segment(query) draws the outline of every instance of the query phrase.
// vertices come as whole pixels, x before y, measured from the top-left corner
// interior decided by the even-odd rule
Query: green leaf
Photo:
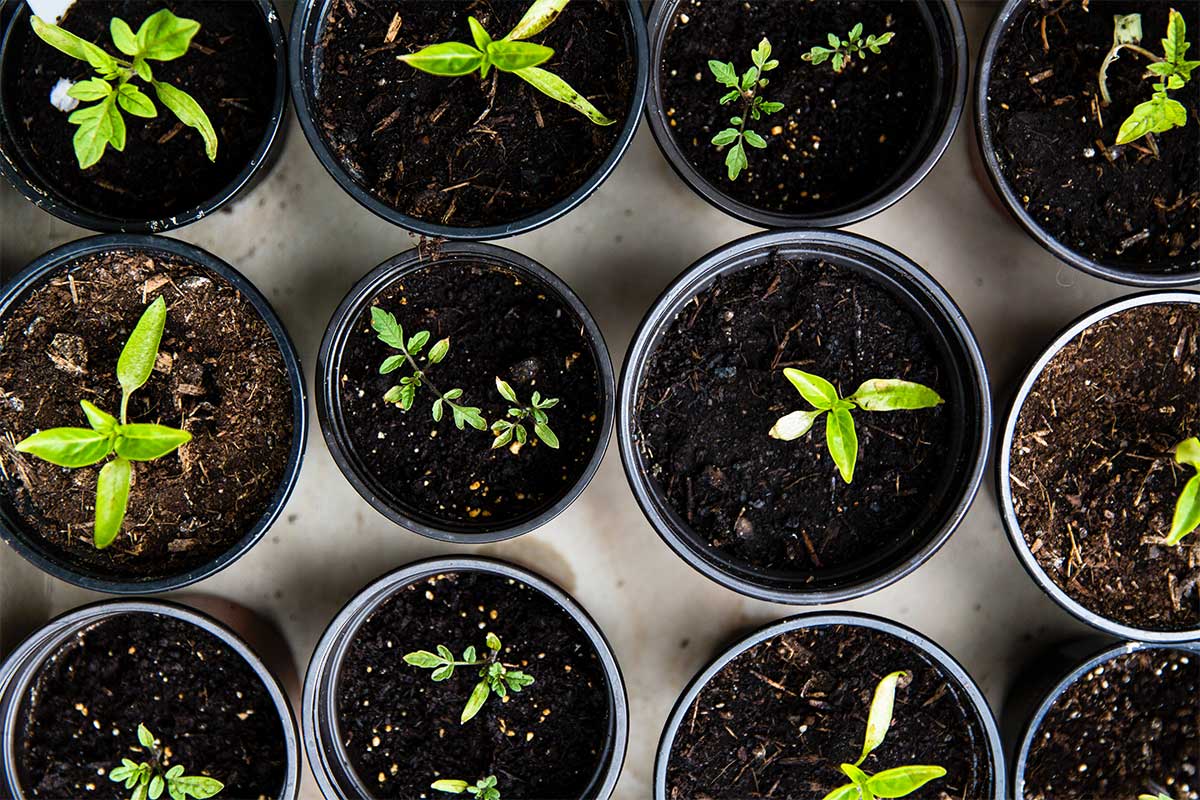
[[[476,48],[481,51],[486,52],[488,46],[493,41],[491,36],[477,19],[473,15],[467,19]]]
[[[153,73],[151,68],[143,57],[139,56],[133,59],[133,68],[136,74],[146,82],[153,82]]]
[[[474,663],[477,659],[477,653],[474,646],[468,646],[463,653],[463,662]]]
[[[535,681],[534,677],[521,671],[514,670],[505,673],[504,679],[510,689],[515,692],[521,692],[523,688],[534,683]]]
[[[510,385],[497,376],[495,382],[497,390],[502,397],[512,403],[519,404],[519,401],[515,392]]]
[[[403,660],[408,664],[422,668],[432,668],[440,666],[444,661],[437,655],[428,651],[417,651],[404,655]]]
[[[157,424],[136,423],[123,425],[117,427],[115,449],[118,455],[132,461],[151,461],[169,454],[192,439],[191,434],[185,431]]]
[[[1186,124],[1187,118],[1186,108],[1179,102],[1168,97],[1164,91],[1158,91],[1151,99],[1136,106],[1129,116],[1121,125],[1115,143],[1120,146],[1135,141],[1150,133],[1161,133]]]
[[[862,752],[856,764],[861,764],[871,752],[883,742],[892,721],[896,688],[900,679],[908,674],[904,671],[896,671],[885,676],[876,687],[870,708]]]
[[[1185,485],[1178,500],[1174,511],[1171,530],[1165,543],[1171,546],[1178,545],[1184,537],[1196,530],[1200,525],[1200,473],[1193,476]]]
[[[150,782],[148,794],[149,800],[157,800],[162,794],[165,787],[165,783],[164,778],[160,775],[155,775]]]
[[[444,338],[435,343],[430,350],[427,357],[430,364],[440,363],[448,353],[450,346],[450,342],[449,338]]]
[[[500,638],[494,633],[489,631],[486,635],[485,640],[486,646],[492,651],[498,653],[501,649],[502,646]]]
[[[767,142],[757,133],[751,130],[745,130],[744,135],[745,141],[753,147],[759,149],[763,149],[767,147]]]
[[[501,40],[490,44],[487,51],[489,61],[499,69],[506,72],[514,72],[521,69],[537,66],[549,60],[554,54],[554,49],[545,46],[526,42]]]
[[[743,143],[739,141],[727,151],[726,162],[729,180],[736,180],[743,170],[748,167],[748,162]]]
[[[517,40],[526,39],[538,34],[553,23],[571,0],[536,0],[526,12],[514,28],[504,37],[509,40]]]
[[[467,704],[462,713],[460,723],[464,724],[476,716],[482,708],[491,693],[491,689],[487,680],[483,679],[477,684],[469,698]]]
[[[184,767],[181,765],[174,765],[165,774],[165,776],[169,781],[184,774]]]
[[[123,149],[125,138],[124,122],[116,108],[114,97],[110,95],[98,104],[76,110],[68,118],[68,122],[80,126],[74,135],[73,144],[80,168],[85,169],[93,166],[101,160],[109,144],[120,145],[119,149]]]
[[[760,42],[756,48],[751,51],[752,59],[754,64],[761,69],[765,66],[769,59],[772,51],[771,45],[768,39],[764,37]]]
[[[484,62],[485,57],[483,52],[469,45],[457,42],[446,42],[431,45],[415,53],[400,56],[399,59],[410,66],[430,74],[446,77],[455,77],[469,74],[480,68]]]
[[[814,46],[809,53],[802,55],[802,60],[806,61],[815,65],[818,65],[827,61],[834,51],[818,46]]]
[[[446,664],[434,670],[430,678],[435,682],[442,682],[451,678],[456,667],[452,664]]]
[[[159,100],[184,124],[200,133],[205,145],[205,152],[210,161],[215,161],[218,150],[218,141],[216,133],[207,115],[198,103],[186,92],[167,83],[153,80],[152,84]]]
[[[716,135],[712,140],[712,144],[718,146],[724,146],[738,140],[741,136],[740,132],[732,128],[727,128]]]
[[[844,773],[851,778],[855,785],[862,800],[876,800],[868,785],[869,778],[864,772],[855,765],[851,764],[842,764],[841,768]]]
[[[440,422],[443,417],[444,411],[444,402],[440,397],[433,402],[431,409],[432,417],[435,422]]]
[[[135,788],[130,800],[147,800],[148,796],[148,783],[139,783]]]
[[[855,784],[851,783],[837,788],[828,793],[822,800],[858,800],[859,794],[859,789]]]
[[[37,36],[48,44],[69,56],[87,62],[98,71],[105,74],[116,72],[119,67],[115,59],[98,46],[73,34],[58,26],[44,21],[36,16],[31,16],[31,25]]]
[[[405,339],[402,326],[397,321],[394,315],[376,306],[372,306],[371,310],[372,328],[376,331],[378,338],[386,344],[398,350],[405,350]]]
[[[945,776],[948,772],[940,766],[911,765],[882,771],[870,777],[866,785],[877,798],[898,798],[906,796],[931,781]]]
[[[836,388],[828,381],[819,376],[793,368],[784,368],[784,377],[794,386],[803,398],[817,409],[826,410],[832,409],[839,398]]]
[[[556,435],[545,422],[537,422],[534,427],[534,432],[541,441],[552,449],[559,449],[560,445],[559,441]]]
[[[741,98],[741,93],[739,89],[733,89],[723,96],[719,101],[721,105],[727,105]]]
[[[187,51],[194,36],[201,29],[198,21],[176,17],[172,12],[164,8],[154,13],[143,22],[136,35],[137,54],[144,58],[162,61],[174,60],[184,55]]]
[[[872,379],[864,382],[858,388],[848,399],[866,411],[879,412],[901,410],[913,410],[934,407],[945,402],[934,390],[921,384],[897,379]]]
[[[514,435],[514,427],[509,423],[503,423],[504,427],[497,431],[493,430],[498,433],[491,446],[493,450],[502,448],[511,443]]]
[[[100,100],[109,96],[113,91],[112,86],[105,80],[98,78],[91,78],[74,84],[68,91],[69,96],[85,102]]]
[[[854,422],[849,411],[843,408],[834,408],[827,418],[826,433],[827,447],[845,482],[851,484],[857,459],[858,445]]]
[[[1175,458],[1176,462],[1182,465],[1189,465],[1200,471],[1200,437],[1192,437],[1180,443],[1175,449]]]
[[[205,800],[214,796],[224,789],[224,784],[213,778],[202,776],[181,776],[172,781],[171,785],[183,793],[199,800]]]
[[[773,114],[783,110],[785,104],[777,102],[763,102],[760,109],[767,114]]]
[[[106,435],[111,434],[117,423],[116,418],[96,406],[87,400],[81,400],[81,406],[89,423],[95,431]]]
[[[57,466],[69,468],[77,468],[92,465],[104,459],[112,450],[112,434],[91,429],[65,427],[40,431],[16,444],[17,452],[28,453]]]
[[[1162,41],[1165,59],[1168,63],[1175,64],[1183,60],[1190,43],[1185,41],[1186,31],[1186,25],[1183,16],[1174,9],[1170,9],[1168,21],[1167,35]]]
[[[114,17],[110,22],[110,31],[113,42],[122,53],[129,56],[136,56],[139,52],[136,37],[129,25],[122,19]]]
[[[856,23],[849,33],[849,40],[854,43],[860,39],[864,29],[864,25],[861,23]]]
[[[387,358],[380,366],[380,374],[388,374],[395,371],[403,366],[407,360],[404,355],[394,355]]]
[[[468,782],[460,780],[439,780],[430,785],[432,789],[442,792],[454,794],[460,794],[466,791],[469,785]]]
[[[157,111],[153,103],[148,96],[141,91],[137,86],[126,82],[119,87],[117,100],[119,104],[126,112],[142,118],[152,118],[157,116]]]
[[[430,337],[429,331],[419,331],[410,338],[407,344],[407,350],[410,355],[414,356],[418,355],[425,346]]]
[[[98,477],[94,532],[94,544],[97,549],[104,549],[114,541],[120,530],[125,517],[132,474],[130,461],[119,457],[107,463],[101,470]],[[142,734],[139,727],[139,741]]]
[[[738,90],[738,95],[740,95],[740,87],[738,77],[735,69],[732,63],[710,60],[708,63],[709,68],[719,83]]]
[[[117,367],[117,379],[126,395],[131,394],[146,383],[153,371],[165,325],[167,311],[165,299],[159,295],[144,311],[129,337],[119,357]]]
[[[807,434],[821,414],[826,413],[822,408],[811,411],[796,411],[778,419],[769,434],[773,438],[785,441],[791,441]]]
[[[595,124],[602,126],[615,125],[615,120],[608,118],[560,77],[538,67],[529,67],[513,72],[544,94],[573,108],[583,114]]]
[[[486,420],[481,415],[481,409],[474,407],[452,406],[453,419],[456,426],[459,430],[463,430],[465,425],[469,425],[478,430],[485,430],[487,426]]]

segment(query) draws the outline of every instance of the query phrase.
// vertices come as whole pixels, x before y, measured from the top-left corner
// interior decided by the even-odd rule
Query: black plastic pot
[[[818,604],[839,602],[874,592],[907,575],[927,560],[949,537],[968,510],[980,484],[989,449],[992,426],[992,409],[986,366],[968,322],[945,290],[927,273],[901,253],[866,237],[839,231],[796,230],[754,234],[713,251],[684,271],[651,306],[635,335],[626,357],[620,387],[617,438],[627,478],[644,515],[666,543],[696,570],[724,586],[754,598],[789,604]],[[868,275],[890,289],[899,302],[928,326],[931,335],[946,355],[951,390],[946,407],[960,410],[954,437],[958,448],[951,484],[917,527],[926,533],[912,547],[893,553],[889,565],[846,569],[818,580],[801,580],[784,573],[759,569],[733,560],[715,551],[667,502],[655,481],[649,476],[639,443],[639,392],[647,364],[683,306],[720,276],[763,263],[774,251],[788,257],[816,257]]]
[[[578,624],[594,647],[607,678],[610,726],[606,733],[602,763],[587,790],[578,798],[563,798],[559,800],[606,800],[613,792],[621,771],[628,739],[629,708],[624,683],[616,657],[600,629],[586,612],[564,591],[543,577],[502,561],[483,558],[436,558],[417,562],[398,569],[374,581],[352,598],[327,627],[315,649],[306,674],[301,718],[306,755],[322,794],[331,800],[354,800],[372,796],[370,788],[357,777],[339,733],[336,702],[341,663],[359,628],[375,610],[399,589],[434,575],[458,572],[483,572],[518,581],[548,596]]]
[[[1168,632],[1135,628],[1101,616],[1088,609],[1065,593],[1041,567],[1027,545],[1015,512],[1011,484],[1011,463],[1013,439],[1019,417],[1025,401],[1044,368],[1064,347],[1086,329],[1107,317],[1139,306],[1163,303],[1200,303],[1200,292],[1176,291],[1172,292],[1146,292],[1106,303],[1086,313],[1067,326],[1025,372],[1009,405],[1003,428],[999,432],[1000,439],[996,463],[996,490],[1001,516],[1011,545],[1024,568],[1042,590],[1061,607],[1080,620],[1114,637],[1156,643],[1175,643],[1200,639],[1200,630]]]
[[[633,32],[633,55],[637,63],[637,75],[630,106],[620,124],[620,134],[609,155],[582,186],[552,206],[522,219],[500,225],[473,227],[438,224],[415,218],[382,202],[360,186],[331,151],[314,119],[314,107],[321,102],[318,96],[322,40],[329,9],[336,0],[300,0],[294,13],[291,34],[291,84],[293,99],[303,131],[319,161],[344,191],[376,215],[407,230],[429,237],[456,240],[494,240],[526,233],[557,220],[585,201],[612,173],[630,145],[639,125],[649,69],[645,21],[639,0],[619,0],[626,7]]]
[[[0,319],[61,267],[88,255],[114,249],[135,249],[168,254],[194,262],[229,282],[249,301],[262,318],[275,340],[286,368],[292,396],[293,431],[287,467],[269,506],[253,526],[229,549],[200,566],[170,577],[143,581],[116,580],[66,558],[47,547],[43,539],[27,527],[7,496],[0,497],[0,537],[28,561],[49,575],[90,590],[123,595],[158,593],[187,586],[217,573],[241,557],[261,539],[280,514],[298,479],[307,437],[308,411],[304,381],[297,353],[282,323],[267,300],[246,277],[224,261],[197,247],[171,238],[130,234],[109,234],[82,239],[61,246],[36,259],[9,283],[0,295]]]
[[[667,782],[670,757],[678,731],[689,721],[688,712],[700,694],[711,680],[740,655],[765,641],[796,630],[833,626],[857,626],[890,634],[924,653],[956,680],[963,694],[968,698],[986,738],[979,746],[987,751],[987,760],[990,766],[992,788],[987,797],[972,800],[1012,800],[1007,792],[1005,761],[999,730],[991,710],[979,687],[961,665],[948,653],[932,641],[912,629],[885,619],[861,613],[830,613],[826,614],[800,614],[760,628],[723,651],[692,679],[677,701],[666,723],[658,746],[653,775],[653,800],[669,800]]]
[[[265,133],[253,157],[233,179],[214,196],[191,208],[180,209],[156,219],[119,218],[99,209],[83,207],[44,183],[35,165],[26,158],[17,142],[21,132],[6,105],[0,101],[0,171],[13,187],[38,207],[74,225],[101,232],[161,233],[193,223],[215,212],[260,180],[279,155],[286,132],[287,90],[287,48],[286,33],[272,0],[257,0],[273,44],[275,67],[274,103]],[[0,74],[8,68],[8,54],[17,52],[19,48],[8,45],[17,27],[28,27],[31,13],[23,0],[0,0]]]
[[[1182,286],[1200,281],[1200,271],[1163,273],[1137,271],[1114,261],[1097,261],[1066,246],[1049,235],[1026,210],[1013,188],[1003,176],[995,151],[988,102],[992,69],[1000,42],[1014,16],[1029,4],[1024,0],[1007,0],[992,21],[980,53],[975,79],[974,114],[977,142],[987,176],[1007,211],[1036,242],[1059,259],[1084,272],[1103,279],[1129,285],[1164,288]]]
[[[11,800],[32,800],[34,795],[25,793],[19,783],[17,764],[22,704],[45,661],[60,647],[81,632],[106,619],[126,614],[154,614],[172,618],[193,625],[215,637],[242,657],[262,682],[278,713],[287,752],[287,768],[284,786],[276,800],[296,800],[299,793],[301,763],[298,727],[287,694],[275,676],[246,642],[226,626],[207,615],[178,604],[154,600],[112,600],[87,605],[57,617],[26,638],[0,666],[0,791]]]
[[[502,524],[482,517],[470,523],[441,520],[414,508],[378,482],[358,457],[347,431],[339,397],[342,358],[355,322],[376,296],[414,271],[430,266],[417,248],[385,261],[359,281],[338,307],[327,327],[317,358],[316,403],[319,424],[335,463],[361,496],[392,522],[432,539],[459,544],[479,544],[505,540],[532,531],[554,519],[580,496],[598,469],[610,439],[614,413],[615,380],[609,353],[598,325],[586,307],[567,284],[538,262],[507,248],[481,243],[450,243],[438,249],[438,264],[461,262],[494,265],[510,271],[556,297],[577,316],[594,357],[603,395],[599,400],[603,413],[595,450],[576,483],[568,487],[557,500],[540,510]]]
[[[815,227],[836,228],[847,226],[871,217],[902,199],[928,175],[946,150],[961,117],[966,100],[968,67],[967,38],[958,4],[952,0],[922,0],[922,10],[938,50],[938,104],[929,112],[920,140],[908,158],[897,165],[892,173],[879,181],[879,185],[871,194],[852,204],[820,213],[808,214],[784,214],[758,209],[731,197],[707,179],[692,165],[675,140],[663,102],[661,72],[666,42],[672,30],[672,21],[682,0],[655,0],[648,14],[651,71],[647,96],[647,116],[654,138],[673,169],[694,192],[720,210],[745,222],[765,228]]]

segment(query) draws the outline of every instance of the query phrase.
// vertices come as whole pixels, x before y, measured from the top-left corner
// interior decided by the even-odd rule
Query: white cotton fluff
[[[68,95],[69,90],[74,86],[74,82],[65,78],[60,78],[53,87],[50,94],[50,103],[56,108],[64,112],[70,112],[79,106],[79,100]]]

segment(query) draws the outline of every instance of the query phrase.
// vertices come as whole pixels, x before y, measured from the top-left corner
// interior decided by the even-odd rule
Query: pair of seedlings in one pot
[[[140,745],[149,755],[149,760],[138,762],[128,758],[122,758],[122,765],[111,769],[108,776],[111,781],[125,784],[125,788],[133,790],[130,800],[158,800],[165,792],[173,800],[185,800],[190,797],[202,800],[213,797],[223,790],[224,785],[212,777],[184,775],[185,767],[181,765],[166,766],[166,751],[144,724],[138,724],[137,737]]]

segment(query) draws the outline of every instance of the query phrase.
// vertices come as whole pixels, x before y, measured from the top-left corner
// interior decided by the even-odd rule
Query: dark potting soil
[[[404,800],[430,796],[429,785],[439,779],[477,780],[495,774],[505,800],[568,800],[582,796],[599,769],[609,724],[610,689],[594,648],[578,624],[548,596],[511,579],[483,572],[440,574],[409,585],[386,600],[358,629],[341,666],[337,693],[338,723],[346,750],[361,780],[374,797]],[[536,682],[503,700],[493,694],[476,717],[462,725],[459,717],[479,677],[477,669],[459,668],[447,682],[433,683],[429,671],[403,663],[403,654],[447,645],[458,658],[469,645],[484,654],[486,633],[495,633],[502,641],[502,663],[526,671]]]
[[[316,121],[333,153],[361,188],[396,210],[429,223],[477,228],[511,222],[547,209],[581,187],[610,154],[630,106],[637,69],[632,54],[632,29],[625,0],[589,0],[571,3],[548,29],[533,39],[555,50],[555,55],[544,67],[563,78],[617,124],[605,127],[595,125],[578,112],[542,94],[515,75],[494,71],[483,81],[477,74],[448,79],[421,72],[396,59],[436,42],[472,42],[467,18],[474,15],[495,39],[504,36],[522,17],[531,0],[335,0],[331,4],[319,45],[320,73]]]
[[[1191,471],[1174,462],[1174,446],[1200,431],[1200,304],[1155,304],[1120,312],[1088,328],[1053,357],[1033,385],[1019,416],[1012,445],[1011,484],[1015,511],[1026,542],[1045,573],[1073,599],[1102,617],[1143,629],[1165,631],[1196,629],[1200,624],[1200,540],[1193,535],[1174,548],[1161,544],[1170,529],[1175,504]]]
[[[928,134],[939,58],[930,30],[918,2],[854,0],[750,0],[683,0],[664,48],[662,71],[662,102],[674,137],[690,163],[715,187],[729,196],[754,208],[784,214],[821,214],[863,202],[891,180]],[[786,108],[749,125],[769,142],[766,150],[748,149],[749,168],[734,181],[728,179],[725,148],[717,148],[710,142],[741,110],[738,103],[722,107],[718,102],[727,89],[717,83],[707,64],[710,58],[733,63],[740,74],[751,66],[750,53],[766,35],[781,65],[767,75],[770,83],[762,95]],[[871,54],[836,75],[830,62],[815,66],[800,59],[813,45],[826,45],[829,32],[844,38],[857,21],[865,25],[864,35],[894,32],[895,38],[877,55]]]
[[[202,24],[187,54],[173,61],[151,61],[155,77],[191,94],[206,112],[218,136],[217,162],[208,160],[200,134],[179,122],[140,79],[136,80],[156,105],[157,117],[145,119],[124,113],[128,138],[124,153],[109,147],[98,165],[81,172],[71,142],[77,128],[49,100],[51,90],[60,78],[79,81],[96,75],[87,63],[69,57],[39,40],[23,17],[6,49],[4,86],[5,107],[22,151],[49,187],[85,209],[110,217],[165,219],[185,211],[215,196],[243,170],[260,146],[270,120],[276,91],[274,45],[258,3],[251,0],[89,0],[75,4],[61,22],[63,27],[119,57],[108,28],[113,17],[121,17],[136,31],[147,16],[163,8]]]
[[[1032,740],[1025,771],[1024,800],[1093,800],[1097,798],[1132,798],[1161,791],[1178,800],[1196,800],[1200,795],[1196,772],[1200,758],[1200,712],[1195,701],[1200,694],[1200,658],[1184,650],[1159,649],[1121,655],[1096,667],[1067,689],[1053,704]]]
[[[1058,242],[1089,258],[1149,273],[1194,271],[1200,268],[1200,129],[1200,80],[1169,94],[1188,108],[1188,125],[1154,136],[1161,156],[1154,157],[1144,140],[1124,146],[1114,146],[1118,129],[1134,107],[1152,96],[1152,81],[1143,79],[1148,61],[1126,49],[1107,71],[1112,105],[1101,109],[1097,73],[1113,42],[1113,15],[1141,13],[1145,48],[1161,53],[1170,6],[1182,10],[1193,42],[1200,23],[1195,4],[1135,0],[1069,0],[1065,2],[1032,2],[1015,16],[997,49],[987,101],[997,156],[1004,177],[1038,225]],[[1197,45],[1193,43],[1187,57],[1197,59]]]
[[[910,800],[991,797],[993,790],[985,731],[962,686],[927,655],[893,635],[856,626],[832,625],[789,632],[750,648],[719,672],[702,690],[680,726],[671,750],[667,778],[667,797],[671,800],[745,800],[749,798],[820,798],[849,781],[838,765],[854,762],[862,751],[868,713],[876,686],[887,674],[905,669],[910,675],[897,688],[893,720],[884,741],[861,766],[868,774],[905,765],[943,766],[948,773],[907,796]]]
[[[824,417],[802,438],[786,443],[767,435],[779,416],[810,407],[781,372],[789,365],[827,378],[846,396],[870,378],[902,378],[931,386],[952,404],[944,358],[926,326],[874,279],[845,267],[817,260],[793,260],[773,252],[766,262],[719,278],[683,308],[649,362],[638,395],[640,442],[652,478],[658,483],[670,504],[695,532],[725,556],[761,569],[780,570],[813,579],[838,568],[887,559],[887,554],[905,550],[922,534],[921,520],[937,503],[948,466],[954,462],[951,424],[957,412],[945,405],[931,409],[884,413],[853,412],[860,446],[853,484],[845,485],[826,448]]]
[[[556,451],[537,440],[528,421],[529,442],[515,454],[508,448],[493,450],[493,432],[456,428],[448,410],[440,423],[433,420],[430,407],[438,395],[429,384],[419,390],[415,406],[407,413],[382,398],[410,369],[380,375],[381,363],[396,352],[377,338],[367,307],[351,329],[340,368],[340,401],[346,431],[358,458],[372,477],[400,504],[434,520],[495,528],[535,515],[557,501],[578,481],[595,451],[602,423],[601,386],[595,359],[578,317],[549,290],[502,268],[476,262],[442,261],[408,274],[373,299],[372,304],[394,314],[408,336],[425,329],[431,333],[430,344],[448,336],[452,345],[444,361],[431,367],[422,359],[430,380],[443,392],[460,387],[464,393],[458,404],[481,408],[488,425],[504,417],[510,404],[497,393],[495,376],[508,381],[522,402],[529,402],[534,390],[561,402],[548,411],[550,425],[561,444]]]
[[[243,537],[267,509],[287,467],[292,437],[291,389],[279,347],[258,312],[229,282],[200,266],[157,251],[115,250],[81,258],[61,268],[9,310],[0,344],[0,454],[7,505],[52,549],[87,573],[120,580],[148,580],[181,573],[223,553]],[[190,431],[194,439],[173,453],[151,462],[136,462],[127,515],[121,533],[109,548],[97,551],[92,544],[96,484],[99,466],[70,470],[15,451],[15,443],[43,428],[87,426],[79,401],[86,398],[108,412],[119,414],[121,393],[115,372],[119,354],[147,304],[161,294],[167,301],[168,313],[156,368],[148,382],[130,397],[130,422],[157,422]]]
[[[28,796],[53,800],[87,797],[99,800],[124,800],[131,794],[107,775],[125,757],[139,763],[151,760],[151,754],[137,742],[137,725],[145,724],[168,755],[166,766],[184,765],[186,775],[207,775],[226,784],[219,797],[230,800],[253,800],[278,797],[285,781],[287,762],[283,727],[277,709],[261,680],[241,656],[207,632],[191,624],[155,614],[128,613],[103,621],[81,631],[46,661],[24,701],[18,755],[20,780]]]

